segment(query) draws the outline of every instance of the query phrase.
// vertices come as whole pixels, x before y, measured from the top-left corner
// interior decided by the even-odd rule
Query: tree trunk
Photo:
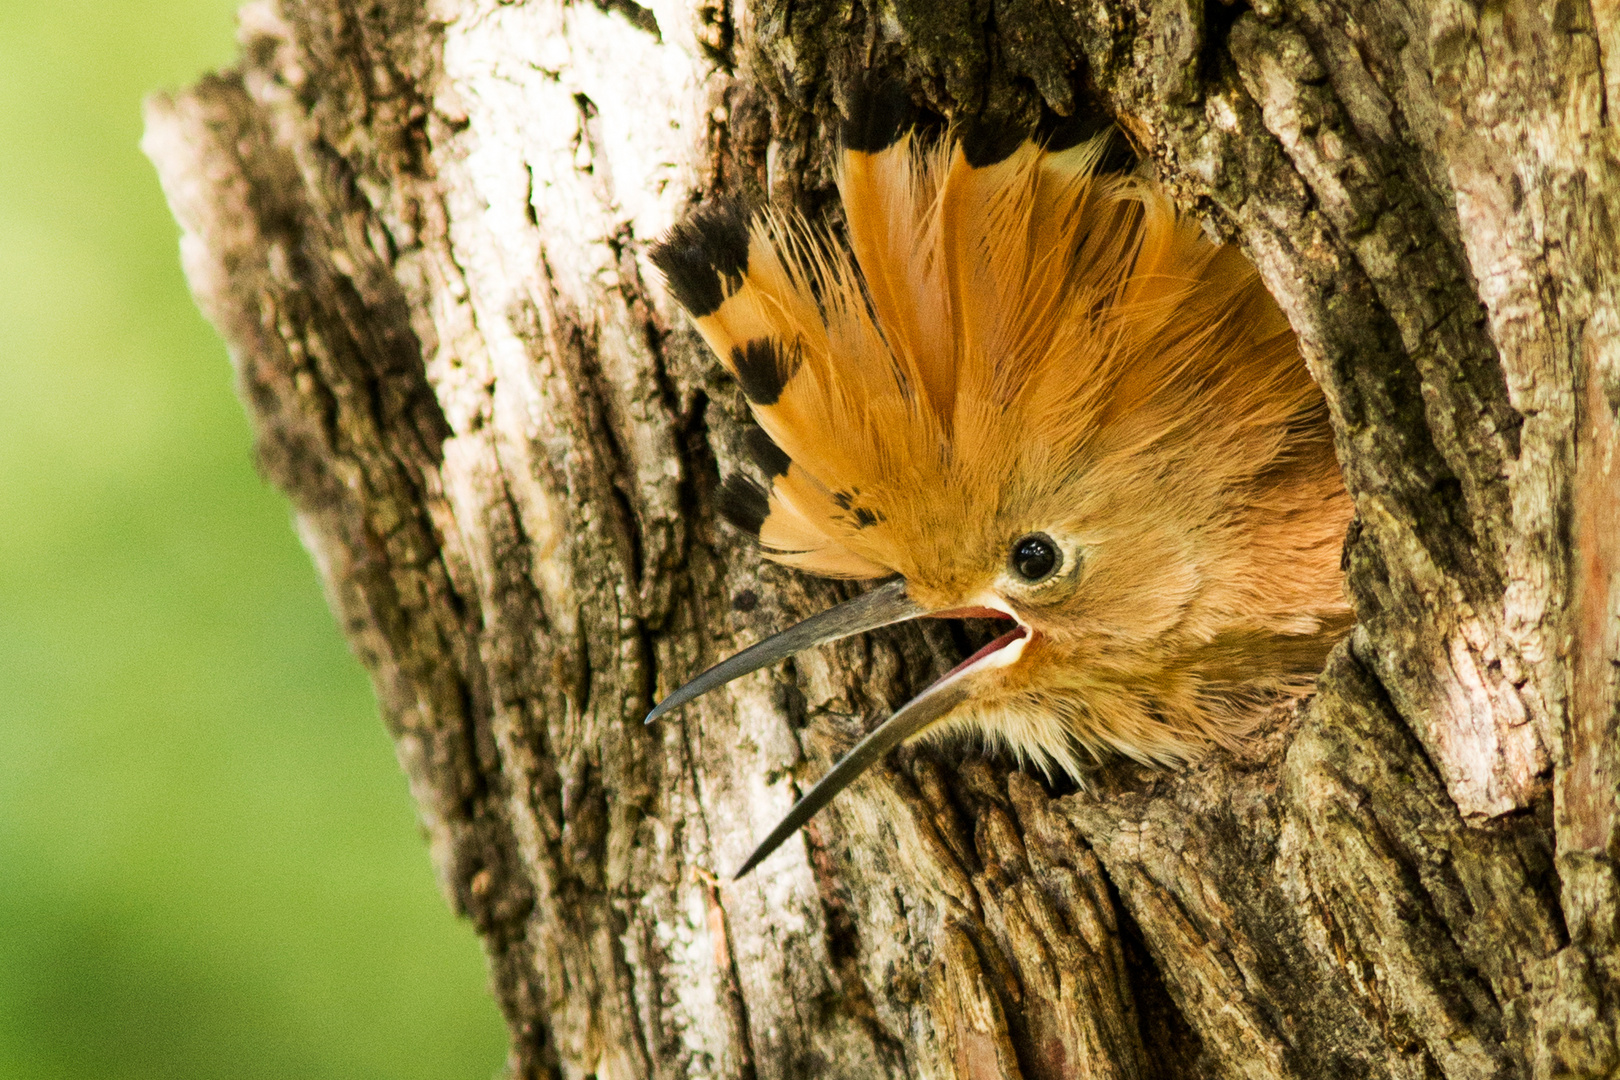
[[[692,3],[260,0],[242,11],[242,67],[149,104],[147,146],[183,228],[183,260],[199,302],[229,343],[265,473],[287,493],[336,611],[372,675],[448,895],[484,935],[518,1077],[1398,1078],[1402,1080],[1620,1076],[1620,889],[1615,872],[1620,640],[1620,358],[1616,310],[1620,17],[1609,5],[1431,0],[1067,0]],[[715,659],[847,594],[767,563],[713,517],[719,472],[738,460],[745,404],[648,271],[645,250],[699,195],[725,190],[823,212],[839,107],[856,71],[893,72],[941,116],[1095,112],[1114,117],[1189,213],[1244,245],[1287,314],[1328,400],[1357,517],[1345,556],[1360,625],[1329,662],[1314,700],[1278,715],[1250,746],[1176,773],[1109,764],[1080,791],[1055,791],[1003,761],[953,749],[901,751],[741,884],[718,879],[861,732],[957,658],[949,633],[909,628],[854,639],[744,680],[649,729],[640,722],[654,699]]]

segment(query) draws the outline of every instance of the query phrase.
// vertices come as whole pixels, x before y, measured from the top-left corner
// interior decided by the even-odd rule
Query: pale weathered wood
[[[1620,635],[1620,374],[1613,219],[1620,18],[1576,0],[1477,7],[1462,0],[1258,0],[1249,7],[1182,0],[969,3],[901,0],[875,10],[828,3],[709,3],[259,0],[244,10],[240,68],[149,104],[146,144],[184,231],[182,257],[199,302],[229,343],[265,473],[288,493],[335,610],[373,677],[450,900],[480,928],[520,1077],[1418,1078],[1611,1077],[1620,1069],[1620,882],[1616,879]],[[808,780],[961,652],[944,627],[871,634],[751,677],[648,730],[640,722],[652,699],[707,663],[846,593],[766,564],[712,517],[719,474],[740,466],[741,398],[664,297],[644,251],[696,199],[719,190],[824,212],[840,101],[862,68],[897,75],[939,116],[1111,115],[1190,213],[1246,248],[1289,317],[1328,399],[1357,513],[1345,557],[1360,622],[1305,705],[1278,710],[1247,747],[1175,773],[1111,764],[1070,792],[958,747],[903,750],[741,884],[722,881]]]

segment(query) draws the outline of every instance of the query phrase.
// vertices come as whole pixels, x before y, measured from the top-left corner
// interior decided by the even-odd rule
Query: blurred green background
[[[235,0],[176,0],[151,4],[0,0],[0,1078],[486,1078],[500,1070],[506,1044],[475,935],[442,901],[367,680],[335,628],[281,496],[257,478],[223,346],[195,310],[177,265],[177,232],[139,148],[141,95],[233,62]]]

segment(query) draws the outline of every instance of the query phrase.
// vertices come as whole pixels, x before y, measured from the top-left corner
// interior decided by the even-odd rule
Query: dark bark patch
[[[653,11],[632,0],[596,0],[596,6],[606,12],[618,14],[637,29],[649,34],[657,41],[662,41],[661,32]]]

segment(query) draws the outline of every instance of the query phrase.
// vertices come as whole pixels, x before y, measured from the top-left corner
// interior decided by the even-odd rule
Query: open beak
[[[857,744],[788,813],[733,876],[740,879],[785,841],[836,795],[897,746],[924,730],[971,697],[970,680],[981,671],[1013,663],[1021,652],[1029,631],[1022,624],[985,646],[901,708]],[[978,609],[971,612],[931,612],[908,597],[903,578],[895,578],[863,595],[814,616],[739,653],[702,673],[659,703],[647,717],[647,723],[715,688],[809,648],[881,627],[928,615],[1002,614]]]

